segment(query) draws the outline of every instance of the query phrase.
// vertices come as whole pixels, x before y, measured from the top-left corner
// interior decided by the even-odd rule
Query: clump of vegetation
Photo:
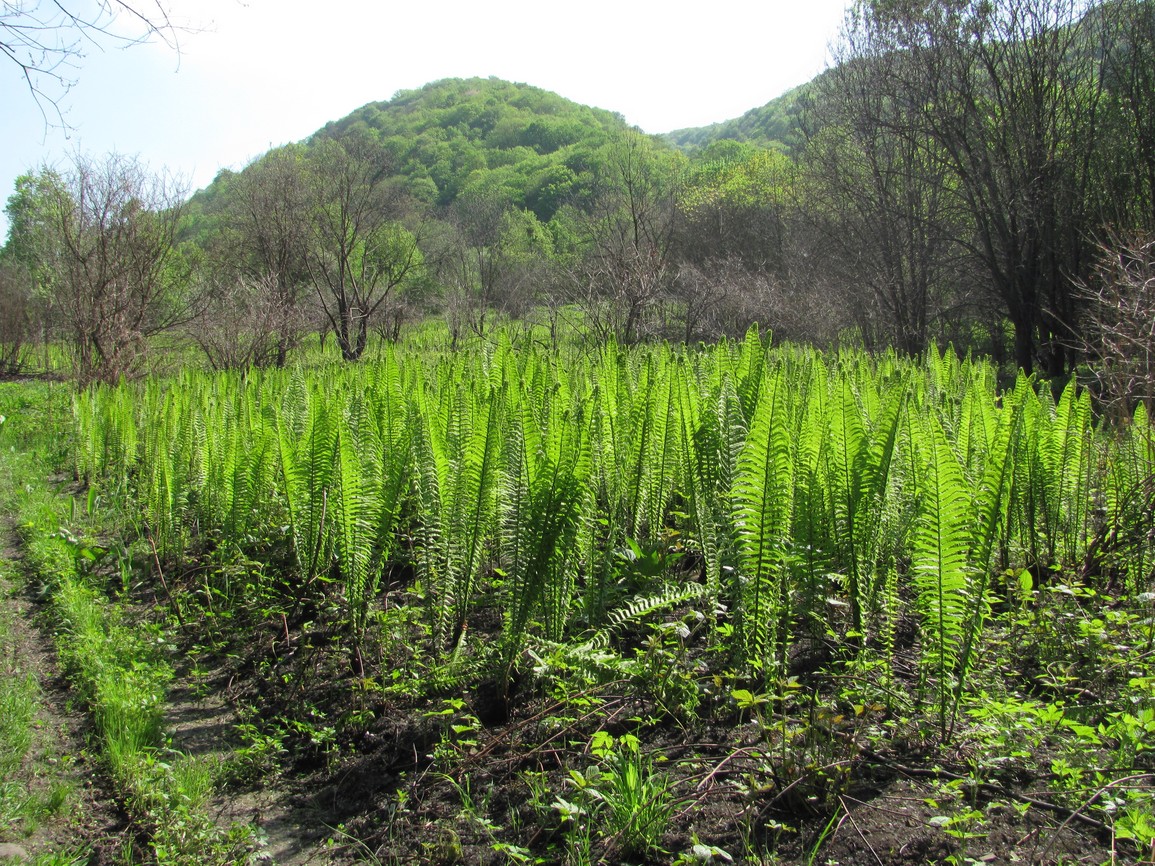
[[[736,821],[751,852],[841,845],[852,804],[896,774],[932,780],[934,843],[958,855],[989,818],[976,803],[1026,804],[1061,825],[1073,810],[1124,846],[1142,846],[1151,732],[1144,713],[1151,626],[1143,611],[1155,566],[1149,513],[1132,505],[1155,471],[1155,453],[1144,407],[1117,433],[1096,429],[1089,395],[1072,381],[1058,395],[1026,375],[1002,391],[993,366],[932,351],[919,362],[846,350],[834,356],[766,344],[754,330],[744,340],[690,353],[665,346],[558,351],[501,336],[494,347],[443,355],[415,346],[388,347],[378,365],[238,375],[182,373],[179,389],[125,384],[78,395],[76,471],[104,495],[134,497],[157,573],[169,575],[160,603],[187,622],[205,617],[221,650],[237,653],[236,628],[264,636],[241,651],[257,669],[247,739],[270,755],[296,754],[298,767],[333,771],[383,739],[411,744],[391,796],[392,822],[426,821],[441,828],[429,851],[562,852],[573,861],[734,847]],[[549,832],[526,836],[527,815],[505,797],[535,772],[534,816]],[[1082,760],[1077,774],[1071,759],[1094,743],[1126,751],[1127,762]],[[387,847],[401,832],[362,821],[357,832]],[[1007,730],[1042,730],[1041,717],[1055,719],[1049,737],[1017,743]],[[1026,796],[1016,778],[1048,779],[1048,798]],[[727,811],[726,831],[695,817],[712,809]]]

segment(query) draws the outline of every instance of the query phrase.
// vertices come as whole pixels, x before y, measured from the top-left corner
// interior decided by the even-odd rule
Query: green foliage
[[[924,662],[930,671],[938,698],[940,734],[945,740],[948,729],[948,701],[953,689],[952,677],[963,636],[964,613],[970,588],[967,558],[969,513],[966,488],[955,456],[938,423],[932,421],[926,440],[924,503],[913,552],[915,581],[918,589],[918,606],[924,622],[923,630],[927,640]]]
[[[1144,410],[1118,431],[1094,427],[1078,386],[1055,392],[1025,376],[1001,392],[991,365],[936,351],[916,360],[847,349],[831,355],[769,342],[755,328],[741,341],[701,348],[546,345],[503,332],[445,353],[440,334],[384,347],[367,364],[181,376],[86,390],[74,397],[75,464],[93,485],[74,501],[76,515],[118,500],[158,545],[145,547],[161,607],[237,631],[235,642],[263,634],[275,657],[261,662],[270,690],[294,694],[308,689],[294,658],[321,672],[334,705],[247,727],[234,774],[258,776],[298,739],[335,767],[353,732],[395,710],[412,713],[440,774],[415,773],[416,784],[451,785],[461,797],[462,814],[446,821],[438,856],[469,858],[471,838],[507,857],[656,859],[671,820],[683,827],[679,796],[774,800],[834,834],[847,792],[886,758],[896,738],[943,761],[942,830],[959,845],[982,828],[966,791],[1002,794],[1004,781],[1028,769],[1063,809],[1083,808],[1128,847],[1149,839],[1149,792],[1121,780],[1152,766],[1150,589],[1152,437]],[[128,552],[66,531],[52,513],[30,508],[23,522],[51,528],[30,546],[43,571],[102,576],[52,595],[75,604],[66,631],[101,728],[117,732],[116,761],[137,773],[167,791],[204,792],[202,769],[156,753],[156,689],[164,690],[163,664],[123,670],[125,659],[152,661],[159,638],[127,634],[98,589],[115,584]],[[546,741],[551,763],[518,763],[511,772],[540,772],[532,809],[547,833],[527,844],[519,810],[496,814],[478,766],[501,764],[511,730],[529,762]],[[680,735],[696,745],[661,767],[654,748]],[[0,407],[19,423],[27,408],[0,391]],[[973,784],[958,781],[958,755],[969,756]],[[90,659],[115,658],[113,682]],[[183,570],[175,556],[201,557]],[[817,855],[822,834],[803,843]]]
[[[389,162],[414,192],[419,188],[438,205],[449,205],[469,186],[497,184],[515,208],[529,208],[541,221],[548,221],[572,191],[586,154],[626,127],[620,117],[607,111],[582,106],[537,88],[495,79],[446,79],[415,90],[398,92],[390,101],[367,104],[339,121],[328,124],[316,133],[309,146],[354,133],[371,133],[387,153]],[[217,196],[212,187],[204,195],[207,203]]]
[[[750,422],[750,432],[739,458],[733,493],[736,508],[734,516],[741,567],[735,574],[734,600],[738,602],[738,663],[766,670],[768,676],[776,675],[783,669],[792,615],[788,559],[787,555],[794,483],[783,370],[779,367],[762,379],[762,392]]]
[[[570,781],[577,793],[578,807],[559,799],[554,805],[564,816],[595,821],[610,850],[619,851],[625,856],[644,854],[658,847],[675,805],[668,778],[653,767],[653,760],[642,754],[638,738],[630,733],[616,738],[604,731],[597,731],[590,740],[590,752],[601,762],[582,773],[570,770]]]
[[[421,604],[407,622],[425,621],[427,630],[406,649],[412,659],[436,659],[426,678],[470,676],[495,659],[510,683],[521,675],[525,650],[578,642],[594,668],[600,653],[618,659],[616,676],[673,670],[686,608],[714,623],[704,632],[724,641],[733,672],[768,684],[780,679],[800,648],[828,640],[865,665],[879,659],[892,686],[903,669],[898,636],[903,624],[917,621],[921,682],[933,697],[940,737],[950,737],[1004,574],[1033,573],[1035,584],[1053,567],[1095,567],[1145,592],[1153,556],[1146,524],[1153,450],[1144,415],[1113,444],[1091,427],[1086,396],[1071,385],[1055,403],[1027,377],[999,395],[989,366],[933,351],[921,362],[849,351],[827,357],[787,346],[770,349],[754,329],[744,340],[689,354],[656,345],[628,350],[611,343],[592,353],[514,345],[507,336],[448,355],[413,344],[389,349],[363,368],[182,375],[176,387],[126,385],[85,391],[75,399],[77,466],[97,487],[138,497],[161,558],[184,550],[198,530],[256,557],[283,543],[293,572],[272,585],[257,572],[248,585],[284,611],[297,611],[303,594],[340,589],[347,637],[355,657],[382,620],[384,576],[414,568]],[[698,687],[673,675],[668,708],[697,702]],[[632,657],[631,641],[673,612],[659,639]],[[474,617],[501,631],[496,641],[469,641]],[[1019,604],[1014,579],[1006,600]]]
[[[704,127],[682,129],[669,132],[664,137],[680,149],[692,152],[699,150],[707,152],[718,145],[732,141],[747,142],[763,147],[789,151],[802,145],[796,116],[799,104],[812,91],[812,82],[790,90],[762,106],[749,110],[738,118]]]
[[[234,863],[247,855],[249,836],[245,830],[218,828],[206,810],[206,801],[214,786],[214,768],[200,760],[171,752],[165,748],[164,717],[166,690],[173,674],[161,656],[166,641],[159,628],[127,622],[122,611],[96,591],[87,572],[95,549],[61,526],[59,503],[29,483],[20,514],[29,563],[48,591],[49,614],[54,624],[61,665],[93,719],[98,746],[125,807],[139,825],[147,831],[156,862],[168,866]]]

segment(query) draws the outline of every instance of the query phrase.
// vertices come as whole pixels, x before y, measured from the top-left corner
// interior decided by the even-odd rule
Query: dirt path
[[[245,789],[219,791],[209,805],[209,811],[222,827],[232,823],[256,827],[263,847],[258,852],[260,862],[282,866],[323,866],[334,862],[326,852],[325,843],[332,832],[321,811],[307,799],[294,794],[287,781],[271,773]],[[165,722],[174,749],[202,759],[224,763],[231,759],[237,745],[235,712],[225,697],[228,693],[228,671],[223,668],[199,673],[195,676],[178,666],[175,684],[169,691]]]
[[[92,725],[59,667],[53,638],[47,620],[38,618],[42,602],[36,597],[36,581],[25,581],[21,551],[10,516],[0,517],[0,668],[0,674],[33,675],[38,686],[32,746],[16,778],[9,780],[22,797],[46,804],[30,819],[9,827],[0,822],[0,863],[51,854],[66,854],[89,866],[139,861],[140,842],[105,773],[95,747],[89,748]],[[332,833],[322,813],[277,776],[258,780],[251,791],[217,793],[208,808],[222,827],[237,824],[256,827],[262,841],[257,861],[285,866],[323,866],[334,861],[325,853],[325,842]],[[211,761],[229,761],[236,744],[236,715],[226,698],[228,673],[224,669],[194,676],[189,665],[176,658],[177,675],[168,696],[164,722],[174,750]],[[138,855],[126,860],[134,847]]]
[[[31,748],[15,782],[38,807],[35,817],[21,827],[0,831],[0,842],[18,846],[30,855],[66,852],[88,852],[88,864],[120,863],[120,852],[132,839],[127,817],[113,796],[111,786],[85,742],[90,726],[85,714],[73,705],[73,697],[58,667],[52,638],[35,627],[36,603],[19,578],[20,554],[12,542],[11,526],[0,527],[5,543],[0,551],[0,617],[4,621],[8,638],[0,656],[0,670],[17,675],[33,674],[38,684],[37,707]]]

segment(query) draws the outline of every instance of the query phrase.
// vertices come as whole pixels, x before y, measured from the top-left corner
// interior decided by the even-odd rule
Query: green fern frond
[[[705,586],[695,583],[672,583],[664,586],[661,592],[645,596],[636,596],[609,613],[607,617],[607,624],[581,645],[593,650],[602,649],[608,647],[614,635],[628,625],[639,621],[656,612],[699,599],[705,595]]]
[[[912,555],[912,564],[924,639],[923,661],[931,671],[938,698],[940,729],[944,741],[948,734],[948,706],[954,685],[951,680],[961,648],[970,580],[968,553],[973,540],[967,529],[971,517],[968,491],[961,468],[938,420],[932,417],[928,422],[922,507]]]
[[[732,497],[735,507],[734,519],[741,566],[740,598],[733,599],[737,621],[739,663],[746,665],[780,665],[784,661],[791,613],[786,550],[789,537],[793,489],[791,443],[787,426],[784,387],[780,370],[764,381],[745,447],[740,456]]]

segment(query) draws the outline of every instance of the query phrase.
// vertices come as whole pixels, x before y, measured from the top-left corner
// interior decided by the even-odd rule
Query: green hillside
[[[681,129],[666,133],[662,137],[677,148],[689,152],[704,148],[713,143],[722,140],[733,140],[793,152],[801,143],[797,123],[797,117],[800,101],[813,87],[813,80],[790,90],[760,107],[754,108],[737,118],[706,126]]]
[[[418,202],[436,206],[449,205],[466,190],[497,192],[517,207],[531,210],[540,219],[547,222],[561,204],[574,198],[590,165],[590,155],[617,133],[630,128],[619,114],[581,105],[546,90],[493,78],[445,79],[416,89],[398,92],[391,100],[368,104],[318,130],[306,143],[309,147],[325,139],[366,132],[379,141],[389,158],[391,172],[405,180],[410,195]],[[207,211],[230,175],[226,173],[195,198]]]
[[[411,192],[420,200],[442,205],[450,203],[469,187],[504,191],[515,205],[526,207],[546,221],[571,191],[586,166],[588,152],[605,143],[611,133],[628,128],[621,115],[578,104],[546,90],[493,78],[444,79],[414,90],[400,92],[387,102],[371,103],[318,131],[317,139],[367,129],[376,134],[393,157],[397,171],[409,179]]]

